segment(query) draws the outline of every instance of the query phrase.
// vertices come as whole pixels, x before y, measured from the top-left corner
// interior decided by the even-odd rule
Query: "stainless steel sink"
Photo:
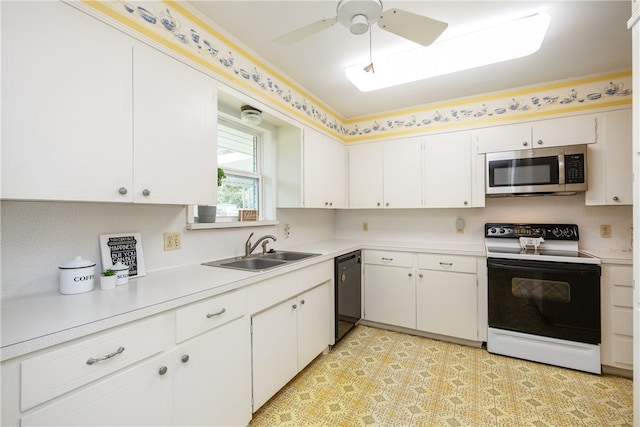
[[[286,265],[312,257],[321,255],[319,254],[302,252],[284,251],[274,251],[266,254],[252,255],[248,257],[238,257],[208,262],[201,265],[235,269],[247,271],[263,271]]]

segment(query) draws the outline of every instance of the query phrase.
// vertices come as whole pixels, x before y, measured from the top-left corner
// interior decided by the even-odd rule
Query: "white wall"
[[[201,230],[185,230],[186,215],[184,206],[83,203],[31,202],[1,201],[0,205],[1,212],[1,298],[7,298],[58,289],[58,267],[78,255],[98,263],[96,268],[101,269],[99,242],[99,234],[127,232],[141,232],[146,271],[236,256],[244,253],[244,244],[251,231],[255,232],[254,242],[259,235],[274,234],[279,239],[272,247],[283,248],[334,238],[334,212],[327,210],[307,210],[291,209],[279,211],[280,226]],[[182,231],[182,249],[164,252],[162,232]],[[284,224],[290,224],[290,237],[285,239],[282,232]]]
[[[494,221],[517,222],[547,222],[576,223],[580,226],[582,248],[599,249],[628,249],[628,227],[631,222],[632,207],[584,207],[584,195],[565,197],[547,197],[487,199],[487,208],[464,209],[366,210],[278,209],[279,226],[188,231],[185,227],[186,209],[181,206],[85,203],[29,202],[0,201],[1,225],[1,294],[5,298],[58,289],[58,267],[78,254],[97,263],[101,267],[98,235],[108,233],[141,232],[146,271],[236,256],[243,253],[245,240],[253,230],[257,236],[273,233],[279,239],[272,247],[287,248],[336,237],[369,240],[483,243],[483,224]],[[182,231],[182,250],[163,252],[162,232]],[[599,238],[599,224],[612,224],[612,239]],[[464,234],[456,234],[455,221],[459,216],[467,222]],[[290,237],[285,239],[283,233],[285,223],[290,226]],[[369,232],[362,232],[362,221],[368,221]]]
[[[592,207],[584,207],[584,193],[573,196],[513,198],[496,198],[486,199],[486,208],[460,209],[352,210],[338,211],[336,219],[336,235],[342,238],[418,242],[422,241],[437,242],[465,242],[482,244],[484,239],[484,224],[490,222],[573,223],[579,225],[580,237],[580,247],[584,249],[624,249],[629,247],[629,228],[632,216],[632,206]],[[612,228],[612,238],[599,238],[599,224],[610,224]],[[456,234],[455,222],[457,218],[464,218],[466,226],[463,234]],[[369,232],[362,232],[362,221],[368,222]]]

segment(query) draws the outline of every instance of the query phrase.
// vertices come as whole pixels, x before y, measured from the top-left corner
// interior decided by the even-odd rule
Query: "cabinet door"
[[[174,403],[174,425],[248,425],[251,418],[251,357],[250,326],[248,317],[243,317],[192,339],[173,351]]]
[[[325,283],[299,296],[298,313],[298,370],[302,370],[305,367],[315,358],[328,347],[330,336],[330,327],[331,321],[330,316],[332,312],[329,302],[330,297],[329,288],[329,284]]]
[[[586,115],[544,120],[533,123],[533,135],[532,148],[539,148],[583,144],[590,144],[596,142],[596,119],[594,115]]]
[[[478,340],[477,311],[477,298],[476,275],[463,273],[426,270],[419,270],[419,275],[416,286],[417,318],[417,329],[442,335],[472,340]]]
[[[469,133],[452,133],[428,137],[425,143],[424,158],[424,169],[425,203],[426,207],[442,208],[457,207],[472,207],[472,178],[471,137]]]
[[[422,139],[414,139],[389,141],[383,143],[383,181],[384,207],[393,208],[422,208]]]
[[[349,204],[350,208],[383,208],[383,152],[381,143],[374,143],[355,146],[349,148]]]
[[[252,347],[253,387],[253,408],[254,412],[287,383],[292,378],[297,374],[297,298],[293,298],[252,317]]]
[[[476,132],[477,138],[478,152],[482,153],[530,149],[531,148],[532,132],[530,123],[516,124],[512,125],[498,126],[482,129]]]
[[[304,206],[312,208],[344,208],[346,204],[346,157],[345,148],[342,144],[333,141],[321,134],[310,129],[305,129],[304,134]]]
[[[631,110],[616,111],[604,113],[598,117],[598,142],[589,146],[588,157],[588,179],[589,189],[585,195],[585,205],[629,205],[633,204],[632,186],[633,182],[632,167],[632,159],[630,155],[632,148],[632,117]]]
[[[21,421],[21,426],[107,426],[126,425],[155,426],[171,424],[172,400],[172,381],[170,368],[162,376],[159,371],[163,367],[170,367],[170,355],[162,355],[108,377],[87,388],[78,390],[55,402],[34,411],[23,417]]]
[[[120,196],[118,189],[132,187],[132,148],[132,46],[125,36],[79,11],[61,2],[2,2],[2,102],[5,107],[2,112],[2,199],[21,199],[97,201],[131,201],[131,195]]]
[[[156,50],[136,44],[134,54],[134,200],[143,203],[192,204],[215,205],[217,192],[216,142],[217,104],[215,98],[215,87],[213,79]]]
[[[382,266],[378,265],[364,265],[364,302],[365,306],[364,315],[366,320],[392,325],[415,329],[416,325],[415,285],[414,272],[412,268]]]

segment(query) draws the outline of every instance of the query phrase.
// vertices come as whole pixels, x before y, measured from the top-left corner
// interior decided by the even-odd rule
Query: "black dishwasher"
[[[354,251],[335,258],[335,341],[336,343],[354,327],[361,317],[361,251]]]

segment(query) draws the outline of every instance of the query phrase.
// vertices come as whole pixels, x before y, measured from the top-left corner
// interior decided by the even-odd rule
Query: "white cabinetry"
[[[278,131],[277,148],[277,206],[283,208],[344,208],[346,204],[346,192],[347,160],[346,148],[340,143],[330,139],[322,134],[309,128],[302,129],[290,127],[283,127]]]
[[[330,327],[329,284],[325,283],[253,316],[252,321],[253,377],[253,407],[254,411],[260,407],[292,378],[327,347]]]
[[[189,204],[212,204],[215,200],[215,140],[216,106],[213,80],[157,51],[142,45],[62,2],[9,2],[2,5],[3,35],[3,104],[13,106],[2,111],[2,199],[61,200]],[[41,49],[43,40],[47,41],[48,49]]]
[[[383,148],[382,143],[372,143],[353,146],[348,148],[349,182],[349,207],[354,209],[371,208],[380,208],[384,207],[384,175]]]
[[[585,115],[550,119],[527,123],[491,127],[477,131],[478,152],[481,153],[518,150],[580,144],[596,143],[596,117],[592,115]]]
[[[136,45],[134,52],[134,98],[133,182],[123,181],[122,187],[131,187],[133,200],[143,203],[188,204],[215,205],[217,201],[216,134],[217,114],[216,89],[213,79],[157,51],[142,45]],[[116,162],[123,153],[114,153]]]
[[[406,252],[375,251],[367,250],[364,256],[364,319],[375,322],[412,329],[416,329],[415,296],[416,285],[415,281],[414,254]]]
[[[484,207],[485,203],[484,188],[484,155],[477,154],[472,148],[472,137],[470,132],[456,132],[426,137],[425,141],[424,158],[424,179],[425,207],[432,208],[473,207]]]
[[[486,341],[487,316],[486,283],[486,259],[473,256],[434,254],[388,251],[366,250],[364,254],[364,307],[363,320],[376,323],[416,330],[426,333],[477,342]]]
[[[78,200],[115,201],[121,199],[118,191],[124,177],[131,183],[132,165],[132,45],[125,37],[73,8],[57,2],[2,2],[2,103],[5,107],[2,111],[2,199]]]
[[[418,254],[418,277],[416,293],[417,319],[417,329],[432,333],[474,341],[478,341],[478,300],[476,266],[476,258],[452,255]]]
[[[589,146],[588,157],[588,182],[589,188],[585,195],[585,205],[633,205],[632,186],[633,182],[632,167],[632,159],[630,155],[632,151],[632,114],[631,109],[602,113],[598,118],[598,143]]]
[[[421,138],[406,139],[383,142],[383,195],[385,208],[419,208],[423,206],[422,187],[422,176],[423,170],[422,159],[423,147]]]
[[[344,208],[346,204],[346,149],[342,144],[331,140],[318,132],[305,128],[304,135],[304,207],[313,208]]]
[[[3,383],[3,425],[21,425],[25,426],[48,425],[82,426],[91,425],[247,425],[251,418],[251,347],[249,318],[246,314],[246,292],[241,290],[210,299],[181,309],[105,331],[89,338],[80,339],[2,363],[3,379],[9,379],[11,390]]]
[[[601,308],[602,328],[601,359],[603,365],[629,370],[633,370],[633,274],[632,265],[602,264],[601,295],[602,304]]]

